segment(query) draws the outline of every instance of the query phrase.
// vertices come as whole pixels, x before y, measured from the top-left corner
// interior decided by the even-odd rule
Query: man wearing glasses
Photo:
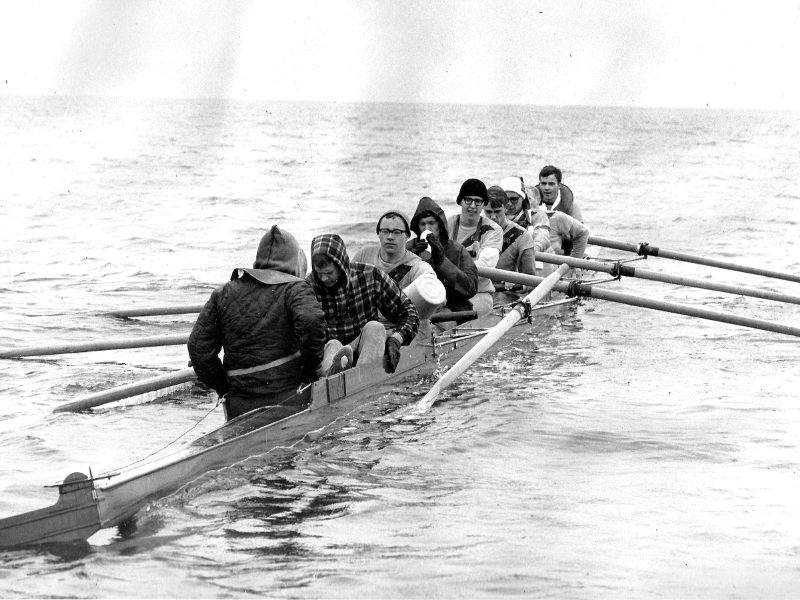
[[[544,210],[540,210],[540,197],[539,190],[534,187],[530,193],[522,178],[517,176],[512,176],[502,179],[499,185],[506,194],[507,198],[505,209],[505,214],[508,220],[526,229],[534,240],[536,252],[552,252],[549,233],[550,227],[548,216]]]
[[[477,266],[494,268],[500,256],[503,242],[503,231],[501,227],[489,219],[481,216],[481,212],[488,201],[487,189],[484,183],[477,179],[468,179],[462,185],[456,200],[461,209],[461,213],[450,217],[447,224],[450,237],[465,247]],[[471,300],[474,310],[480,315],[492,312],[494,284],[488,277],[478,277],[478,292]]]
[[[367,246],[358,251],[353,257],[352,261],[375,265],[393,279],[402,290],[419,277],[426,275],[436,277],[436,273],[430,265],[422,260],[415,254],[406,249],[406,244],[410,236],[409,224],[404,215],[397,211],[389,211],[380,217],[376,227],[376,231],[380,244]]]

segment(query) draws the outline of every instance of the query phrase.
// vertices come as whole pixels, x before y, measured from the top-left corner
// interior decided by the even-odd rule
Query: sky
[[[800,110],[800,85],[795,64],[800,53],[800,3],[783,1],[754,3],[702,0],[608,0],[601,2],[570,0],[262,0],[98,0],[16,1],[0,0],[0,95],[91,95],[137,97],[211,97],[330,101],[367,101],[657,107],[693,107]]]

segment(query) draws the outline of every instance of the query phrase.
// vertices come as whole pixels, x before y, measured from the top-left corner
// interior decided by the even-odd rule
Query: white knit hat
[[[512,176],[504,178],[500,183],[500,186],[504,191],[516,193],[518,195],[523,198],[527,198],[527,194],[522,185],[522,181],[520,177]]]

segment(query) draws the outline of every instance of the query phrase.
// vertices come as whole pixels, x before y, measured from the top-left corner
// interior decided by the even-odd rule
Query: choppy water
[[[335,597],[505,596],[620,597],[786,597],[796,595],[800,580],[800,411],[797,339],[593,300],[509,344],[466,374],[420,424],[383,423],[381,415],[425,392],[424,385],[403,390],[334,426],[321,438],[206,477],[140,515],[135,530],[100,532],[85,546],[0,552],[0,589],[4,596]],[[800,113],[565,108],[100,100],[57,98],[0,98],[0,347],[189,331],[192,316],[116,320],[94,314],[111,308],[200,302],[237,267],[252,262],[260,235],[276,221],[290,229],[306,248],[318,232],[339,232],[353,251],[374,238],[374,221],[388,207],[412,211],[419,197],[429,194],[453,212],[459,183],[474,175],[492,184],[512,173],[533,180],[543,163],[560,164],[595,235],[800,273]],[[86,393],[186,365],[185,348],[169,347],[1,361],[0,370],[0,516],[51,504],[56,492],[42,488],[76,470],[101,470],[128,463],[170,442],[204,418],[187,440],[223,421],[211,395],[196,387],[150,403],[83,414],[50,414],[51,407]],[[799,326],[799,307],[631,279],[613,288]],[[800,285],[650,258],[644,268],[800,294]]]

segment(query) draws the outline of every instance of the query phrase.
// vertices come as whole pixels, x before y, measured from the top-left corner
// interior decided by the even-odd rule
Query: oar
[[[588,243],[593,245],[636,253],[642,256],[651,256],[665,258],[736,271],[796,282],[800,282],[800,275],[769,270],[757,267],[747,266],[719,260],[662,249],[645,243],[641,244],[635,244],[615,241],[589,235]]]
[[[86,342],[67,343],[45,346],[25,347],[0,350],[0,358],[12,358],[98,351],[118,349],[140,348],[173,345],[186,345],[190,334],[174,334],[175,335],[120,339],[111,339]]]
[[[623,264],[614,265],[593,260],[586,260],[565,256],[536,252],[535,256],[536,260],[552,264],[567,264],[572,267],[607,273],[616,276],[626,276],[674,284],[689,287],[693,287],[734,294],[796,304],[800,304],[800,296],[783,294],[755,288],[713,282],[692,278],[659,273],[638,268]]]
[[[622,293],[609,290],[600,287],[574,282],[568,284],[562,282],[555,285],[553,289],[567,294],[572,297],[590,297],[635,306],[679,314],[789,335],[800,338],[800,328],[769,321],[744,317],[713,310]],[[498,281],[505,281],[527,285],[536,285],[544,279],[540,277],[484,267],[478,267],[478,275]]]
[[[128,398],[134,396],[180,385],[187,382],[197,379],[193,368],[187,368],[175,372],[150,378],[87,395],[75,400],[60,405],[53,409],[53,412],[75,412]]]
[[[139,308],[118,310],[100,313],[101,316],[108,316],[124,318],[135,317],[198,313],[205,307],[202,303],[195,305],[181,305],[175,306],[145,307]]]
[[[493,345],[512,327],[523,317],[524,307],[520,304],[512,310],[498,323],[493,328],[435,383],[429,391],[417,404],[415,412],[425,412],[431,407],[442,390],[447,387],[462,374],[485,352]],[[523,302],[535,305],[540,301],[552,290],[559,280],[570,268],[566,265],[562,265],[553,273],[537,282],[537,287],[523,299]]]

